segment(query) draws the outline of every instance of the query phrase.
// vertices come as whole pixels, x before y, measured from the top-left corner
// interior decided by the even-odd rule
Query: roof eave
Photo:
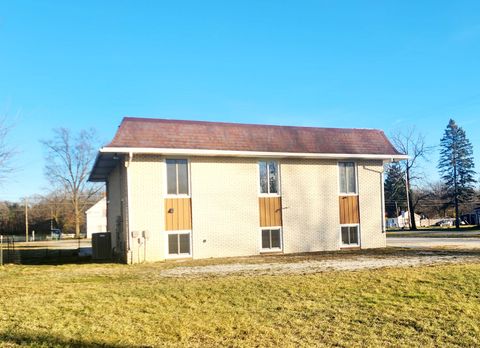
[[[100,151],[100,153],[115,153],[150,154],[174,155],[193,156],[207,156],[246,157],[261,157],[284,158],[292,157],[293,158],[337,159],[372,159],[396,161],[409,159],[409,155],[399,154],[359,154],[337,153],[310,153],[288,152],[249,151],[225,150],[191,149],[169,148],[151,148],[129,147],[103,147]]]

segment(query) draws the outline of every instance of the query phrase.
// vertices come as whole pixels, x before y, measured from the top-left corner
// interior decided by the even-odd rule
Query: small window
[[[262,249],[281,249],[281,233],[280,229],[264,229],[261,231],[262,235]]]
[[[356,171],[354,162],[340,162],[339,165],[340,189],[340,194],[357,194],[356,181]]]
[[[179,233],[177,234],[168,234],[168,254],[171,256],[186,255],[190,255],[190,233]]]
[[[185,159],[166,159],[167,173],[167,193],[170,195],[189,195],[188,174],[188,161]]]
[[[341,229],[342,244],[345,245],[357,245],[359,244],[358,237],[358,226],[342,226]]]
[[[278,161],[259,161],[260,187],[260,192],[263,194],[278,194],[279,192],[278,166]]]

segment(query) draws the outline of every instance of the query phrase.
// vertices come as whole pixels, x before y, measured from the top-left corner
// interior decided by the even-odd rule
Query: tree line
[[[44,174],[49,185],[45,192],[27,197],[18,202],[0,201],[0,234],[11,235],[24,235],[26,231],[28,210],[28,230],[38,233],[48,233],[53,228],[60,228],[63,232],[72,233],[79,237],[81,233],[86,231],[85,211],[103,197],[103,185],[88,183],[88,176],[93,164],[99,144],[95,130],[91,129],[74,132],[65,128],[54,129],[50,139],[39,141],[44,150],[45,159]],[[4,117],[0,122],[0,183],[15,170],[11,165],[11,158],[16,155],[16,150],[8,146],[7,139],[11,128]]]
[[[474,208],[480,206],[480,192],[476,186],[477,182],[475,175],[473,148],[463,128],[457,125],[452,118],[447,125],[439,142],[439,160],[436,166],[440,177],[440,181],[433,181],[421,171],[421,160],[429,164],[431,163],[431,156],[436,147],[426,145],[424,136],[413,129],[398,132],[392,136],[392,140],[397,149],[410,156],[408,160],[389,164],[386,169],[385,178],[385,204],[387,217],[397,217],[402,212],[409,212],[409,218],[411,230],[417,230],[415,214],[429,218],[455,218],[455,224],[458,229],[461,222],[461,215],[473,212]]]

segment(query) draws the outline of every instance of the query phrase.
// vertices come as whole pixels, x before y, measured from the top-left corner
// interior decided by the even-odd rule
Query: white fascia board
[[[347,154],[325,153],[304,153],[282,152],[241,151],[221,150],[186,149],[162,148],[147,148],[113,147],[104,147],[100,149],[100,153],[120,153],[151,154],[190,156],[215,156],[238,157],[258,157],[281,158],[289,157],[298,158],[331,159],[373,159],[389,161],[401,160],[405,160],[410,157],[407,155],[369,154]]]

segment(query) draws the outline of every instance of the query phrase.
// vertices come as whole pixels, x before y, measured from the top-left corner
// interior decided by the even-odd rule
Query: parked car
[[[448,227],[453,226],[453,222],[452,220],[444,219],[445,220],[441,220],[436,223],[435,224],[434,226]]]
[[[53,240],[57,240],[61,239],[62,234],[61,229],[51,229],[51,239]]]

